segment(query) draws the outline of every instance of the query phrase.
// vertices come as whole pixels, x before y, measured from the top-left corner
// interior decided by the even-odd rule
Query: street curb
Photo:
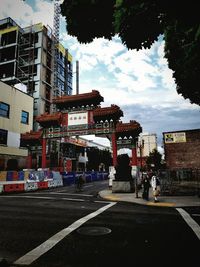
[[[196,201],[195,199],[191,201],[191,199],[186,199],[180,198],[182,199],[176,199],[176,198],[172,201],[169,200],[171,199],[165,199],[162,195],[158,201],[159,202],[154,202],[152,197],[149,201],[144,201],[140,195],[137,199],[134,194],[128,195],[121,193],[123,194],[118,194],[110,192],[109,191],[111,190],[103,190],[98,193],[98,194],[101,198],[110,201],[123,202],[132,203],[145,206],[162,207],[174,208],[177,207],[187,207],[196,206],[200,207],[200,201]]]

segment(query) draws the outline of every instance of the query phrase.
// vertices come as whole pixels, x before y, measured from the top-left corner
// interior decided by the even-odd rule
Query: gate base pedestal
[[[130,181],[117,181],[113,180],[112,185],[112,193],[133,193],[134,191],[134,190],[133,186],[132,186]]]

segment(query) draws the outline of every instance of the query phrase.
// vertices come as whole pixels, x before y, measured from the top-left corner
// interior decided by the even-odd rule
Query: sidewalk
[[[151,206],[168,207],[179,207],[196,206],[200,206],[200,199],[197,195],[193,196],[162,196],[162,195],[158,197],[158,202],[154,203],[154,199],[152,194],[152,190],[149,191],[149,201],[144,200],[142,197],[142,190],[139,190],[138,194],[138,198],[136,197],[136,193],[112,193],[112,189],[107,189],[109,190],[103,190],[99,192],[99,196],[105,200],[114,201],[118,202],[119,201],[134,203]]]

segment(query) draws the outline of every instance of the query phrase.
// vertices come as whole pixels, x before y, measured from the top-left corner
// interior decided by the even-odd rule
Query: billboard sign
[[[164,136],[164,141],[166,144],[169,143],[181,143],[186,142],[186,136],[185,132],[179,132],[175,133],[165,133]]]

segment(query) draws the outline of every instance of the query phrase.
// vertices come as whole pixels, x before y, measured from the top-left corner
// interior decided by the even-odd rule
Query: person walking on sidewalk
[[[149,199],[149,189],[151,186],[149,178],[145,173],[143,180],[142,181],[143,191],[142,195],[143,199],[144,199],[148,201]]]
[[[157,173],[153,173],[151,180],[151,184],[153,192],[154,200],[154,202],[158,202],[158,197],[160,194],[160,183],[159,179],[156,174]]]

